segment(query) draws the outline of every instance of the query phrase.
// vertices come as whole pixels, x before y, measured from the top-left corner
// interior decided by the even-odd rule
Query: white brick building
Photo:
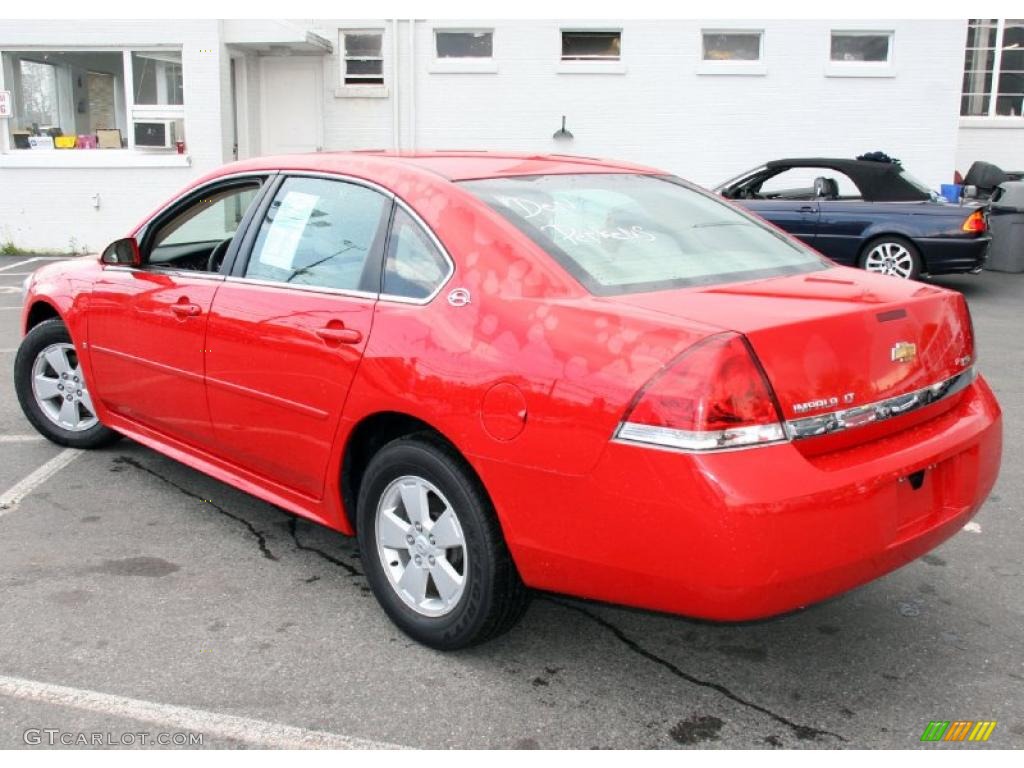
[[[12,117],[0,120],[0,241],[24,248],[99,249],[191,179],[231,159],[278,152],[368,148],[484,148],[607,156],[648,163],[709,186],[767,159],[799,155],[853,155],[879,148],[901,159],[915,175],[936,187],[975,159],[988,159],[1012,169],[1024,168],[1024,128],[1014,54],[1005,54],[1001,86],[992,80],[989,50],[1003,51],[1019,30],[1010,23],[977,24],[964,73],[968,21],[575,21],[239,21],[0,21],[1,89],[11,93]],[[86,145],[99,133],[110,148],[48,149],[50,134],[63,134],[53,142]],[[564,114],[571,139],[554,140]]]

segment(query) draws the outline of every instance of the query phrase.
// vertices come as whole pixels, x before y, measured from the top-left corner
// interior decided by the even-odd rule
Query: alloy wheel
[[[865,257],[864,268],[868,271],[898,277],[904,279],[909,279],[913,273],[914,267],[914,258],[908,249],[899,243],[893,242],[881,242],[872,248]]]
[[[61,429],[72,432],[82,432],[90,429],[99,422],[73,345],[69,343],[56,343],[45,347],[37,355],[32,366],[32,393],[41,412],[53,423]]]
[[[438,617],[450,613],[458,604],[466,586],[468,553],[464,533],[456,512],[445,496],[434,484],[419,476],[405,475],[393,480],[383,492],[377,506],[375,524],[375,538],[379,557],[391,587],[407,606],[423,616]]]

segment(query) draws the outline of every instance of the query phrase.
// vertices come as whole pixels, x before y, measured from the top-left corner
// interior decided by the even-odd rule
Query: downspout
[[[410,126],[409,139],[409,149],[415,150],[416,146],[416,114],[415,83],[416,74],[415,61],[415,19],[409,19],[409,76],[410,80],[409,87],[409,122]]]
[[[397,153],[401,148],[400,127],[400,116],[399,97],[400,93],[399,48],[399,22],[398,18],[392,18],[392,33],[392,92],[393,148]]]

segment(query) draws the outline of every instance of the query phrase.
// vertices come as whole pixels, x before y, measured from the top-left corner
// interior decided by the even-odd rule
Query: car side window
[[[787,169],[763,181],[757,191],[761,197],[784,200],[837,199],[860,199],[860,192],[850,177],[837,170],[825,167],[796,167]]]
[[[260,189],[260,183],[255,181],[247,184],[235,184],[208,192],[161,225],[150,240],[147,262],[155,266],[170,266],[198,270],[206,270],[211,252],[219,245],[233,237]]]
[[[396,207],[391,229],[384,272],[383,293],[390,296],[414,299],[425,299],[435,292],[447,277],[450,269],[448,262],[427,234],[403,208]]]
[[[377,240],[382,217],[391,200],[380,193],[353,183],[319,178],[294,177],[284,180],[262,222],[245,270],[245,277],[284,283],[348,290],[366,290],[364,273],[374,266],[369,261]]]

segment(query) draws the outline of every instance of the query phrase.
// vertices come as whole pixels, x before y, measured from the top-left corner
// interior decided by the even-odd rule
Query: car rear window
[[[813,252],[794,243],[761,222],[708,194],[668,177],[627,174],[579,174],[483,179],[461,183],[542,247],[594,295],[612,295],[789,275],[828,268],[828,262]]]

